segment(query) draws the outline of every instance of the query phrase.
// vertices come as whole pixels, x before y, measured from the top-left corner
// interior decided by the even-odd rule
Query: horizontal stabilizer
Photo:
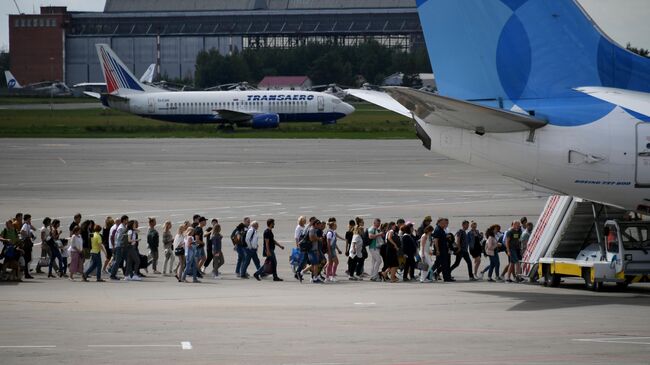
[[[431,93],[404,87],[389,87],[385,89],[388,94],[377,91],[365,90],[347,91],[352,95],[405,116],[411,117],[411,112],[420,119],[427,123],[434,125],[454,127],[471,130],[480,133],[505,133],[527,131],[545,126],[548,122],[527,115],[480,105],[469,102],[446,97]]]
[[[619,106],[650,117],[650,93],[620,89],[603,87],[582,87],[574,89],[596,98]]]
[[[101,95],[100,93],[85,91],[84,94],[90,97],[98,99],[101,99]]]
[[[371,103],[404,116],[409,118],[413,118],[411,112],[401,104],[394,99],[388,94],[384,92],[374,90],[356,89],[348,89],[343,91],[348,94]]]

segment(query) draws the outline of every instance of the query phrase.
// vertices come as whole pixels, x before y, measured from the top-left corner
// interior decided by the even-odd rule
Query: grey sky
[[[650,0],[579,0],[586,10],[605,32],[616,41],[624,45],[629,42],[635,46],[650,49]],[[103,11],[105,0],[16,0],[24,13],[32,13],[33,9],[38,13],[40,5],[65,5],[72,11]],[[18,13],[12,0],[0,0],[0,49],[8,50],[8,14]]]

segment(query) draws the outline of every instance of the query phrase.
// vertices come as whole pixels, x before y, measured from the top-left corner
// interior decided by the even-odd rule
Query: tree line
[[[198,54],[196,62],[195,85],[200,88],[230,83],[243,82],[257,83],[266,76],[308,76],[315,85],[335,83],[340,85],[359,86],[363,83],[380,84],[384,78],[396,72],[401,72],[407,75],[432,72],[426,48],[419,48],[410,53],[384,46],[375,41],[368,41],[356,46],[340,46],[325,44],[310,44],[290,49],[280,49],[268,48],[237,51],[229,55],[222,55],[216,50],[203,51]],[[412,77],[405,77],[406,80],[416,80]]]

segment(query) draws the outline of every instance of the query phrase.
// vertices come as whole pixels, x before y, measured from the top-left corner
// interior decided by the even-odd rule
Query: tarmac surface
[[[97,109],[102,108],[102,103],[43,103],[41,104],[14,104],[0,105],[0,110],[69,110],[92,109]]]
[[[277,250],[282,283],[236,279],[234,273],[235,256],[227,237],[224,241],[226,262],[221,280],[205,279],[199,284],[183,284],[170,277],[151,274],[141,282],[82,283],[36,275],[36,279],[18,284],[0,282],[0,364],[107,364],[321,364],[650,364],[650,287],[644,283],[621,291],[611,286],[601,293],[587,292],[578,281],[569,281],[559,288],[547,288],[534,284],[511,284],[467,281],[467,271],[462,265],[453,273],[459,282],[442,284],[351,282],[345,279],[345,257],[339,267],[338,284],[300,284],[291,277],[287,251]],[[276,239],[289,244],[297,216],[337,217],[343,233],[346,220],[356,216],[387,221],[401,217],[419,223],[424,215],[449,216],[454,231],[463,219],[475,219],[482,228],[493,223],[503,224],[525,215],[534,221],[542,210],[546,198],[508,179],[429,153],[416,141],[132,139],[1,139],[0,217],[7,219],[19,210],[33,214],[37,228],[44,216],[61,218],[66,229],[74,213],[102,222],[105,216],[126,214],[140,221],[143,233],[147,216],[157,216],[159,224],[168,218],[176,225],[197,213],[220,220],[226,236],[244,215],[263,222],[270,217],[276,218]]]

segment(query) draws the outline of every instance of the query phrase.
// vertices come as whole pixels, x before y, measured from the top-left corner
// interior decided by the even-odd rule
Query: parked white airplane
[[[25,86],[21,85],[10,71],[6,70],[5,75],[7,86],[9,90],[13,90],[18,89],[23,90],[29,93],[32,93],[44,95],[65,95],[70,94],[70,90],[66,84],[58,81],[47,81],[30,84]]]
[[[104,105],[148,118],[181,123],[216,123],[245,126],[256,128],[277,128],[280,122],[299,121],[318,121],[326,124],[333,123],[353,112],[355,108],[333,96],[324,93],[300,91],[203,91],[169,92],[138,82],[107,44],[97,44],[96,47],[106,82],[108,94],[103,95],[88,92],[85,94],[101,99]]]
[[[101,89],[105,93],[107,84],[106,83],[90,82],[82,82],[84,83],[79,83],[72,86],[73,89],[90,89],[97,90]],[[152,84],[156,64],[152,63],[145,71],[141,77],[140,80],[141,83]]]
[[[575,0],[417,0],[417,6],[433,70],[437,78],[439,95],[405,88],[386,88],[387,93],[365,90],[349,90],[351,94],[413,118],[419,136],[426,147],[440,154],[538,186],[591,201],[650,214],[650,72],[650,61],[625,50],[605,35]]]

